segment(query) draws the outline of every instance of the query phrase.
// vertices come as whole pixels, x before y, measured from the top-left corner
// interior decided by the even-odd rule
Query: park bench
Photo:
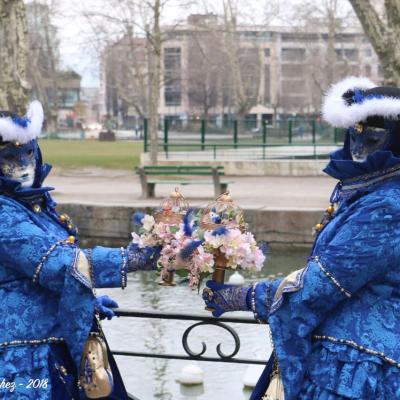
[[[178,184],[182,185],[199,184],[214,184],[215,198],[226,191],[228,184],[233,182],[222,182],[220,177],[224,175],[224,166],[204,166],[182,165],[177,166],[173,165],[159,165],[155,166],[145,166],[138,168],[142,189],[142,196],[146,198],[155,198],[155,184]],[[195,179],[189,180],[185,178],[189,176],[209,176],[213,178],[210,180],[199,180]],[[153,179],[156,177],[168,176],[172,179]],[[184,179],[178,177],[184,177]]]

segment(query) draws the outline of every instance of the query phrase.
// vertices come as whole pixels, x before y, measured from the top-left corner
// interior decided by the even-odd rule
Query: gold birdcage
[[[243,210],[234,202],[228,190],[207,206],[203,211],[200,223],[201,228],[207,230],[213,230],[223,225],[226,229],[232,228],[237,228],[244,232],[247,227],[244,218]]]
[[[162,201],[160,209],[154,214],[154,216],[156,223],[161,222],[170,225],[179,225],[182,221],[184,217],[190,206],[188,202],[180,192],[178,188],[174,188],[176,189],[167,198]]]
[[[179,226],[188,210],[190,206],[188,202],[184,197],[179,191],[177,187],[167,198],[162,201],[160,209],[154,214],[154,218],[156,223],[160,223],[161,222],[168,225],[175,225]],[[160,285],[167,286],[175,286],[174,277],[174,271],[164,271],[161,277]]]

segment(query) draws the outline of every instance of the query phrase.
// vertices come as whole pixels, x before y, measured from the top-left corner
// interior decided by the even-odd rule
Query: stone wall
[[[133,229],[131,221],[131,217],[135,211],[154,212],[153,208],[114,207],[72,204],[59,204],[60,210],[70,215],[79,228],[82,246],[93,245],[117,246],[126,245],[130,239],[130,233]],[[311,233],[312,228],[321,216],[322,210],[281,210],[249,209],[245,212],[245,218],[249,225],[249,229],[255,234],[258,240],[265,240],[274,246],[283,246],[310,247],[313,241]]]

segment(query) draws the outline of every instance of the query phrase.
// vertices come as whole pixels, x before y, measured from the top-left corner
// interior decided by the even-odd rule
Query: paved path
[[[75,203],[117,206],[125,205],[135,207],[157,205],[172,191],[174,187],[166,184],[156,186],[157,199],[147,200],[141,198],[141,189],[138,176],[129,171],[117,170],[86,169],[82,170],[59,170],[55,169],[46,180],[46,184],[57,188],[53,193],[56,201],[66,203]],[[226,177],[227,180],[234,181],[229,188],[235,200],[242,208],[271,209],[299,209],[303,210],[322,209],[328,205],[330,194],[336,181],[328,177],[241,177]],[[213,184],[208,185],[192,185],[180,187],[181,191],[193,206],[203,206],[213,199]]]

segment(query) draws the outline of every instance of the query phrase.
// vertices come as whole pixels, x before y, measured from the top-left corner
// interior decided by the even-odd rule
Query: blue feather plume
[[[135,212],[132,218],[132,221],[134,225],[138,226],[142,226],[142,220],[145,216],[146,215],[142,212],[138,212],[140,211],[136,212]]]
[[[192,223],[193,209],[189,209],[186,213],[183,219],[183,226],[184,234],[189,237],[191,237],[193,233],[194,229],[194,228],[192,225]]]
[[[29,118],[25,116],[21,117],[20,116],[16,116],[12,118],[13,123],[24,128],[26,128],[30,122],[31,122]]]
[[[223,226],[220,226],[213,230],[212,235],[215,236],[220,235],[224,235],[228,234],[228,229]]]
[[[180,256],[182,259],[183,260],[188,260],[192,255],[197,248],[202,244],[203,244],[204,240],[195,240],[193,241],[192,241],[185,247],[180,251]]]
[[[269,246],[267,242],[265,241],[259,241],[257,244],[259,248],[262,252],[264,255],[265,257],[269,252]]]

